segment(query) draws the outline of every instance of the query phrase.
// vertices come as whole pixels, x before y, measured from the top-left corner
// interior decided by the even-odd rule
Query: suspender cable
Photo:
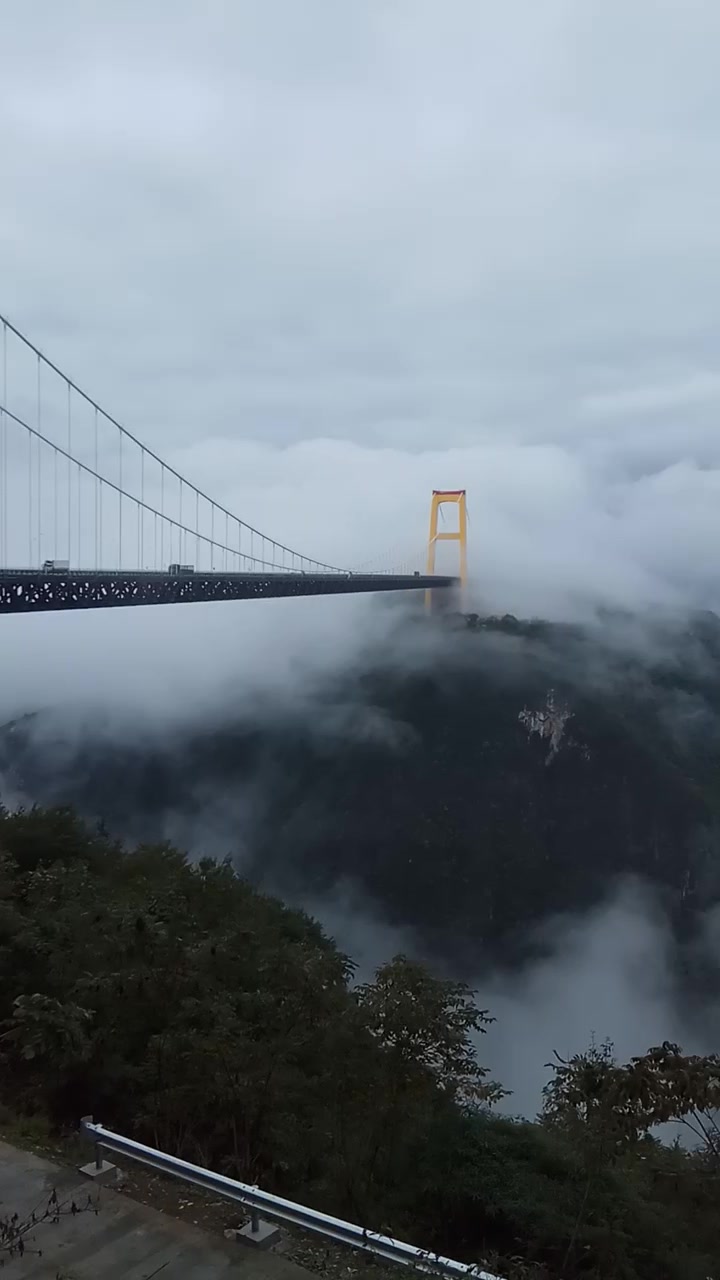
[[[94,467],[96,475],[95,484],[95,568],[100,568],[102,540],[102,485],[98,476],[98,412],[96,407],[94,413]]]
[[[0,452],[2,464],[2,510],[0,514],[0,528],[2,536],[2,551],[0,555],[0,559],[5,566],[9,563],[9,556],[7,538],[8,532],[7,509],[8,480],[7,471],[7,425],[4,410],[0,410]],[[7,400],[7,327],[3,322],[2,378],[3,392],[3,405]]]
[[[122,567],[122,546],[123,524],[123,492],[122,469],[122,431],[119,435],[119,480],[118,484],[119,494],[119,548],[118,565],[121,570]]]
[[[37,485],[37,553],[38,561],[41,561],[41,534],[42,512],[42,492],[41,461],[42,451],[39,437],[37,447],[38,474]],[[41,404],[41,361],[38,356],[37,367],[37,419],[38,437],[42,434]]]

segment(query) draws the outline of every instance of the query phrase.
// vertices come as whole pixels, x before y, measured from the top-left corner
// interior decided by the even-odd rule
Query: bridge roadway
[[[255,573],[196,572],[184,576],[154,571],[75,570],[1,569],[0,574],[0,614],[145,605],[358,593],[447,589],[458,585],[457,578],[446,576],[361,574]]]

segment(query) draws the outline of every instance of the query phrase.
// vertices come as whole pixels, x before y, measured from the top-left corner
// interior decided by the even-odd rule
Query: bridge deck
[[[344,594],[446,589],[457,585],[457,579],[445,576],[350,574],[276,573],[272,574],[200,572],[179,576],[162,572],[77,570],[49,572],[25,569],[0,569],[0,614],[177,603]]]

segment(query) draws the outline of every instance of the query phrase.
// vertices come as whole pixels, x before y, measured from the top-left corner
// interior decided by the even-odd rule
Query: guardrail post
[[[250,1205],[250,1221],[245,1226],[235,1233],[235,1237],[238,1241],[249,1244],[260,1249],[270,1249],[279,1243],[282,1238],[282,1232],[277,1223],[269,1221],[261,1217],[257,1207]]]
[[[92,1116],[86,1116],[81,1119],[81,1136],[94,1144],[94,1161],[80,1167],[80,1173],[98,1183],[105,1184],[112,1184],[118,1180],[119,1172],[118,1167],[104,1159],[103,1147],[90,1126],[94,1125]]]

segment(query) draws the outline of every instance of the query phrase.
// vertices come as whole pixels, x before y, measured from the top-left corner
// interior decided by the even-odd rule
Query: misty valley
[[[33,1123],[52,1135],[69,1134],[88,1111],[112,1128],[265,1188],[511,1277],[708,1280],[720,1263],[719,1001],[720,945],[720,621],[714,614],[604,613],[583,626],[468,614],[435,619],[399,613],[392,627],[322,679],[298,680],[297,695],[240,699],[180,727],[128,723],[108,713],[30,706],[0,730],[1,1127]]]

